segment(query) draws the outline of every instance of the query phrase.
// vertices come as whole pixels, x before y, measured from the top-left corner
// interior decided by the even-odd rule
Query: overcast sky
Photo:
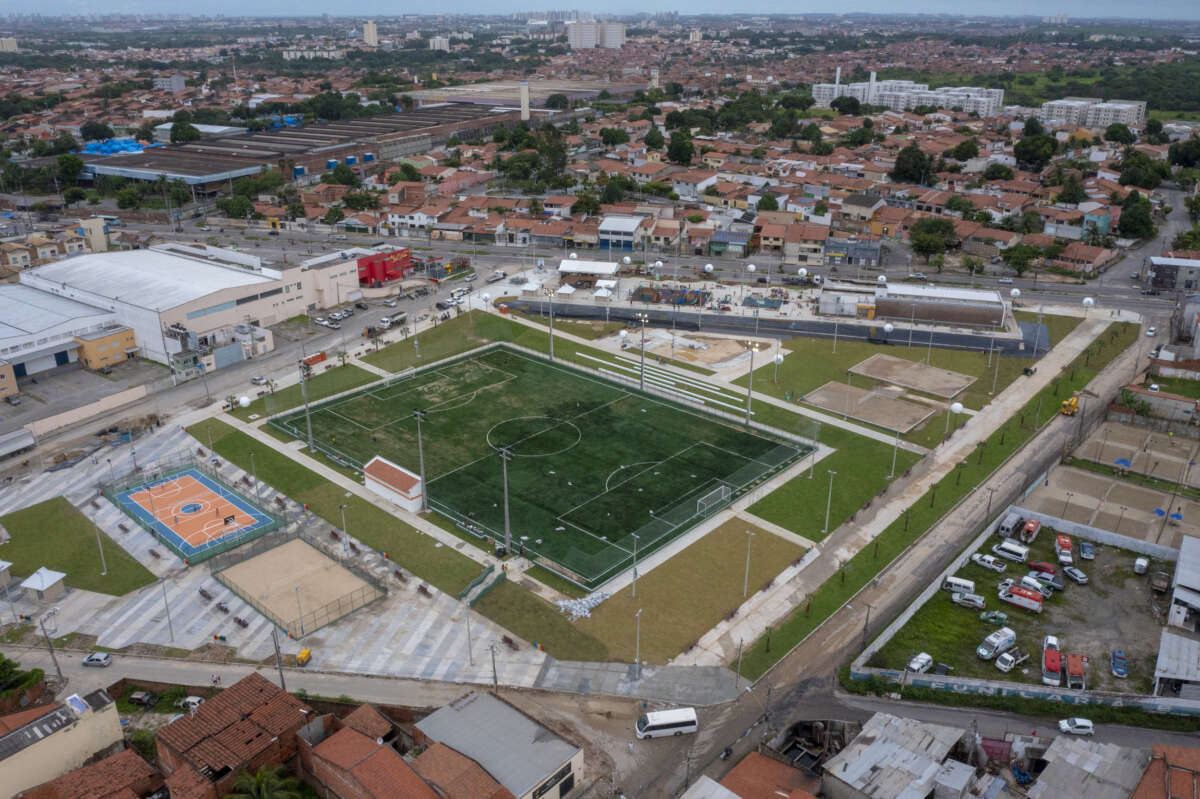
[[[33,6],[24,0],[0,0],[0,13],[89,14],[153,12],[240,15],[300,15],[329,13],[336,16],[353,14],[386,16],[407,13],[506,13],[544,9],[577,8],[585,12],[614,14],[665,11],[724,14],[734,9],[724,0],[693,0],[683,3],[667,0],[616,0],[603,4],[574,5],[552,0],[442,0],[435,7],[398,4],[391,0],[361,0],[351,6],[333,4],[325,0],[209,0],[201,4],[179,2],[175,0],[44,0]],[[1122,0],[990,0],[967,2],[960,0],[924,0],[900,9],[893,0],[854,0],[834,4],[812,0],[753,0],[735,5],[739,13],[829,13],[832,9],[843,12],[984,14],[994,16],[1065,14],[1071,17],[1108,17],[1200,20],[1200,3],[1196,0],[1157,0],[1145,3],[1132,3]]]

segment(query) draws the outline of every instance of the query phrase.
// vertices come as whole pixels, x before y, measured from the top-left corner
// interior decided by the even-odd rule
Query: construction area
[[[937,412],[936,408],[902,399],[903,389],[885,386],[867,389],[834,381],[830,381],[802,397],[805,402],[845,417],[868,423],[903,434],[911,431]]]
[[[946,399],[955,397],[975,382],[976,378],[954,371],[935,367],[919,362],[877,353],[849,368],[848,372]]]
[[[1200,441],[1115,422],[1106,422],[1072,453],[1075,457],[1110,466],[1122,473],[1143,475],[1147,477],[1200,488],[1200,470],[1192,470],[1200,451]]]

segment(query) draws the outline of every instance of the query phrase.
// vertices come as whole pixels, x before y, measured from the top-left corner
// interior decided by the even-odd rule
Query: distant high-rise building
[[[372,20],[368,20],[363,27],[363,38],[364,44],[370,47],[378,47],[378,33],[376,23]]]
[[[896,111],[909,110],[918,106],[930,106],[947,109],[957,109],[983,117],[996,115],[1003,103],[1003,89],[971,87],[943,87],[930,89],[927,84],[919,84],[906,80],[890,80],[876,81],[872,72],[869,81],[845,84],[839,82],[814,84],[812,88],[812,94],[817,106],[828,107],[837,97],[851,97],[869,105],[885,106]]]
[[[689,44],[698,44],[702,42],[703,36],[702,32],[698,30],[693,30],[689,32],[689,39],[688,37]]]
[[[602,48],[609,49],[620,49],[625,42],[626,34],[625,24],[614,22],[574,21],[567,24],[568,43],[573,50]]]
[[[153,78],[152,89],[165,91],[173,93],[180,93],[186,90],[186,85],[185,77],[181,74],[176,73],[169,76]]]
[[[449,52],[450,48],[450,39],[447,37],[431,37],[429,40],[428,49]]]
[[[13,52],[18,52],[18,44],[17,39],[10,37],[5,38],[0,38],[0,52],[12,53]]]

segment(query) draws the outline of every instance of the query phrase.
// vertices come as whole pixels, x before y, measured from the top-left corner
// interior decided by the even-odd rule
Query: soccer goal
[[[697,515],[702,517],[707,515],[710,509],[720,508],[729,500],[731,493],[729,486],[723,484],[698,498],[696,502],[696,511]]]

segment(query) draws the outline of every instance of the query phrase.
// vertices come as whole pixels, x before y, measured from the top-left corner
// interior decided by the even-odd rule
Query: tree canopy
[[[690,164],[694,156],[694,147],[690,133],[684,130],[676,130],[672,132],[667,152],[669,160],[675,163],[685,165]]]
[[[931,170],[930,160],[914,143],[908,145],[901,150],[897,156],[894,167],[890,175],[893,182],[923,184],[928,182]]]

